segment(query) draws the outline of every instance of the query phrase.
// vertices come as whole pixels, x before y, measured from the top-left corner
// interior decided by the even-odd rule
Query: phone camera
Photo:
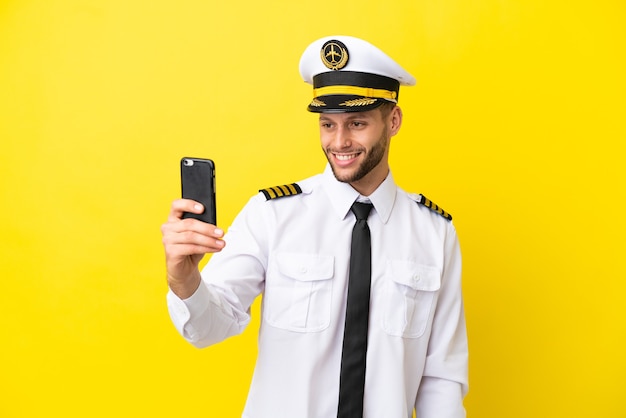
[[[187,166],[193,166],[194,162],[192,159],[184,159],[183,162],[184,165]]]

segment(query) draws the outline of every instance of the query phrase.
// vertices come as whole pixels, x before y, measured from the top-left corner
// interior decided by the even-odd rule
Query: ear
[[[401,109],[399,106],[395,106],[389,115],[389,132],[391,137],[397,134],[401,127],[403,114]]]

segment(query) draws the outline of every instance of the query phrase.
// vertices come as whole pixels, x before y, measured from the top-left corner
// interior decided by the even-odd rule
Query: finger
[[[203,233],[192,230],[184,230],[179,232],[173,231],[164,235],[164,239],[170,244],[192,244],[204,246],[215,246],[216,241],[223,241],[217,237]]]
[[[202,255],[209,253],[213,253],[221,251],[225,247],[225,242],[220,240],[212,240],[214,241],[209,241],[203,244],[192,243],[188,242],[180,243],[168,242],[164,242],[164,246],[167,260],[179,260],[189,256]]]
[[[162,225],[161,229],[163,234],[170,232],[179,233],[190,231],[194,232],[214,238],[220,239],[224,237],[224,231],[214,225],[192,218],[188,218],[184,219],[176,219],[169,221]]]
[[[211,225],[192,219],[186,219],[182,221],[167,223],[162,226],[163,243],[168,252],[168,246],[185,245],[193,245],[203,247],[203,250],[197,249],[192,253],[197,255],[196,251],[213,252],[220,250],[225,246],[225,242],[221,239],[224,231]]]
[[[168,217],[168,221],[171,222],[182,219],[183,213],[188,212],[193,213],[200,214],[204,212],[204,208],[202,204],[193,200],[187,199],[178,199],[173,201],[171,207],[170,212]]]

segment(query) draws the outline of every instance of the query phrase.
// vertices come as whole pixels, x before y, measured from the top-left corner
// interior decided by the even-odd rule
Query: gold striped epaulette
[[[424,206],[437,213],[446,219],[450,221],[452,220],[452,216],[426,197],[422,195],[417,195],[416,198],[417,203],[418,203]]]
[[[299,185],[293,182],[292,184],[277,186],[259,190],[259,192],[263,193],[267,200],[275,199],[277,198],[296,195],[302,193],[302,191]]]

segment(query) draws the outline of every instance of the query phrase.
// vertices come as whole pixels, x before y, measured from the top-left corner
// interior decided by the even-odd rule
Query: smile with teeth
[[[337,159],[341,161],[345,161],[350,160],[355,158],[360,154],[358,153],[354,153],[352,154],[334,154]]]

